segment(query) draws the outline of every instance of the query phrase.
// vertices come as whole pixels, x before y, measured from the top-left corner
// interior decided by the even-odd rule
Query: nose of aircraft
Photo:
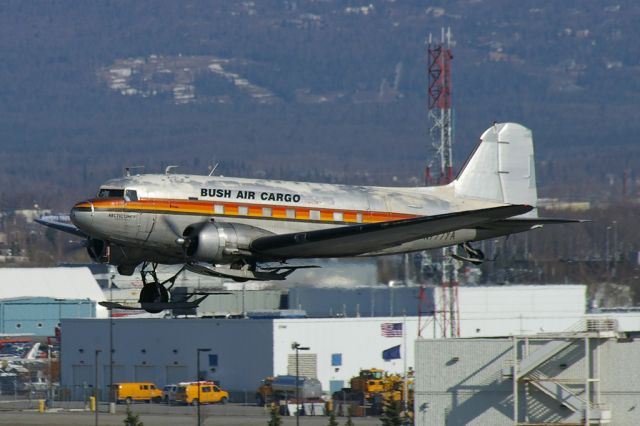
[[[80,202],[73,206],[70,213],[70,218],[73,224],[83,231],[88,231],[92,225],[93,215],[94,210],[93,205],[90,201],[84,201]]]

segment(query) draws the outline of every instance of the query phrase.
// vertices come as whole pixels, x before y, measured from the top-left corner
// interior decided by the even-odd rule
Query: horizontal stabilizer
[[[150,312],[159,312],[163,310],[175,309],[184,310],[197,308],[202,301],[208,296],[208,294],[192,301],[170,302],[147,303],[125,304],[103,301],[105,302],[99,302],[100,305],[110,310],[112,309],[129,310],[146,310]]]

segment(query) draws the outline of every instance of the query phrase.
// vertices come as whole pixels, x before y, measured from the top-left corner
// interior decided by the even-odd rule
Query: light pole
[[[309,347],[303,347],[297,342],[293,342],[291,346],[294,351],[295,349],[296,371],[296,426],[299,426],[299,412],[300,414],[299,397],[299,351],[309,350]]]
[[[197,360],[196,364],[197,368],[196,374],[197,384],[197,426],[201,426],[201,418],[200,407],[201,403],[200,388],[200,356],[201,352],[209,352],[212,350],[209,348],[197,348]]]
[[[115,392],[113,392],[113,355],[114,351],[113,344],[113,309],[109,307],[108,311],[109,315],[109,388],[108,386],[109,394],[109,411],[115,414],[115,411],[112,412],[112,408],[113,398],[115,396]],[[109,280],[108,284],[109,292],[109,302],[113,302],[113,281],[115,274],[111,272],[111,269],[108,270],[109,276]]]
[[[94,400],[95,408],[94,406],[95,418],[95,425],[98,426],[99,407],[98,400],[98,388],[99,384],[98,379],[98,375],[99,371],[98,364],[99,355],[101,351],[100,349],[95,349],[95,370],[94,393]]]

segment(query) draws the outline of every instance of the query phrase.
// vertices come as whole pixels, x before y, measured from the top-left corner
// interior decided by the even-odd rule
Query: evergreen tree
[[[279,408],[276,404],[272,404],[272,406],[270,410],[270,418],[268,424],[268,426],[280,426],[282,425],[282,421],[279,414]]]
[[[338,424],[336,420],[335,413],[332,411],[331,410],[329,417],[329,421],[328,426],[338,426]]]
[[[352,419],[352,409],[350,405],[347,410],[347,419],[344,426],[354,426]]]
[[[140,421],[138,413],[137,415],[133,413],[129,404],[127,404],[126,419],[125,417],[124,424],[126,426],[144,426],[144,423]]]
[[[383,426],[402,426],[402,420],[400,416],[401,410],[401,401],[392,400],[385,401],[383,413],[381,419]]]

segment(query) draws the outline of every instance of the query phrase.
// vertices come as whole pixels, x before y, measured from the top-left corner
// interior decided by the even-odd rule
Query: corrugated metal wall
[[[451,339],[447,340],[416,340],[415,425],[513,425],[513,379],[504,373],[513,360],[513,339]],[[597,380],[590,382],[592,403],[600,396],[600,403],[611,412],[612,425],[625,425],[640,424],[640,366],[637,362],[640,357],[640,340],[628,339],[593,339],[589,341],[588,351],[590,360],[589,375]],[[585,400],[586,363],[584,337],[572,338],[567,347],[551,357],[536,369],[544,377],[552,378]],[[544,393],[525,380],[518,386],[518,421],[539,424],[567,421],[574,413],[564,404]],[[530,354],[542,349],[549,340],[531,339],[528,344]],[[519,359],[525,355],[527,344],[524,339],[519,339],[518,346]],[[584,415],[578,412],[577,419]]]

